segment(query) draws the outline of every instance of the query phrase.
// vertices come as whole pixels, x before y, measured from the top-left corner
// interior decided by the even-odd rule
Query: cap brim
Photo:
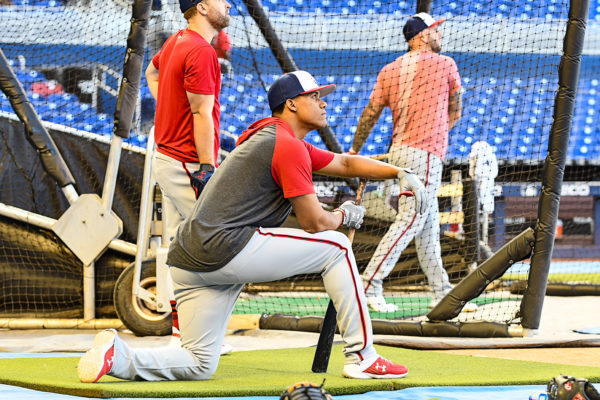
[[[444,19],[436,20],[433,24],[428,27],[429,28],[439,25],[446,21],[445,17]]]
[[[335,84],[331,84],[329,85],[321,86],[302,93],[300,94],[305,94],[312,93],[318,91],[319,91],[320,97],[323,97],[329,94],[335,90],[336,86]]]

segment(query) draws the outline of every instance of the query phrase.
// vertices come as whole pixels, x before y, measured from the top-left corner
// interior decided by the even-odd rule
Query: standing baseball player
[[[210,43],[219,31],[230,24],[229,10],[231,6],[226,0],[179,0],[180,8],[188,24],[186,28],[169,37],[147,68],[146,73],[149,89],[157,102],[154,131],[157,150],[154,154],[152,165],[154,176],[163,194],[162,203],[166,234],[169,241],[173,240],[179,224],[190,214],[200,192],[214,171],[218,157],[220,113],[219,96],[221,84],[221,70],[215,51]],[[175,300],[171,299],[173,322],[173,336],[178,339],[179,333]]]
[[[447,151],[449,131],[460,118],[462,106],[460,77],[454,59],[440,54],[442,34],[437,27],[446,20],[434,20],[428,13],[420,13],[409,18],[402,31],[409,46],[409,51],[384,67],[379,74],[368,104],[361,115],[350,154],[358,154],[386,105],[391,109],[394,127],[388,159],[391,164],[410,168],[425,184],[428,208],[421,216],[414,211],[413,198],[403,196],[399,200],[397,217],[382,239],[362,276],[368,303],[371,309],[378,312],[395,312],[398,308],[395,304],[387,303],[383,295],[382,281],[392,271],[402,252],[414,237],[420,265],[426,275],[433,294],[431,306],[435,305],[452,287],[442,263],[440,243],[439,214],[437,196],[441,183],[443,163]],[[477,306],[469,302],[462,310],[472,310]]]
[[[363,157],[336,154],[315,148],[302,139],[312,130],[326,126],[326,104],[321,98],[333,91],[336,85],[319,86],[309,72],[297,71],[282,76],[273,83],[267,95],[273,116],[253,123],[239,138],[238,145],[211,178],[189,217],[182,223],[170,248],[168,259],[178,304],[183,348],[139,349],[129,348],[112,329],[98,333],[91,350],[83,356],[78,365],[79,378],[84,382],[95,382],[105,374],[124,379],[163,380],[201,380],[210,378],[217,368],[220,348],[232,310],[244,285],[249,282],[269,282],[300,274],[319,273],[337,311],[337,322],[345,344],[344,352],[346,360],[342,375],[351,378],[401,378],[407,374],[407,368],[380,357],[373,347],[371,321],[354,255],[348,238],[336,229],[342,225],[354,228],[360,227],[365,209],[348,200],[331,213],[320,206],[312,181],[312,172],[332,176],[378,179],[400,179],[400,183],[414,192],[417,200],[413,205],[419,213],[426,208],[423,185],[415,175],[401,168]],[[303,229],[281,228],[292,209]]]

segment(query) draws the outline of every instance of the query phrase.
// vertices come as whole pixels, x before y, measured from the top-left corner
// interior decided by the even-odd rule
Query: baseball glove
[[[333,398],[324,388],[313,383],[307,382],[298,382],[285,390],[280,397],[280,400],[333,400]]]
[[[593,386],[587,379],[571,377],[564,375],[559,375],[551,380],[547,385],[548,400],[600,400],[600,395]]]

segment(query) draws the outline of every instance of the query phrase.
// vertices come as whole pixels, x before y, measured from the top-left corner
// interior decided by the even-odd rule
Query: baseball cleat
[[[383,296],[367,296],[366,298],[368,307],[375,312],[385,313],[394,312],[398,310],[398,306],[392,303],[387,303]]]
[[[220,354],[222,355],[230,353],[233,351],[233,346],[229,344],[225,343],[223,345],[222,343]]]
[[[392,379],[403,378],[408,374],[408,370],[406,366],[394,363],[378,355],[373,358],[356,363],[350,364],[346,364],[343,369],[343,376],[347,378],[362,379]]]
[[[114,349],[114,345],[116,334],[116,330],[111,329],[100,332],[95,336],[93,346],[80,360],[77,368],[80,381],[86,383],[94,383],[110,371],[113,365]]]

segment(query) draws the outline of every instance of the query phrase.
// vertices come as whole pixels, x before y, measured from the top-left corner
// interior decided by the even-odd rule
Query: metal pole
[[[106,210],[111,210],[115,191],[118,172],[118,168],[120,160],[123,138],[117,135],[113,135],[111,142],[108,158],[106,171],[102,194],[102,203]]]
[[[88,265],[83,265],[83,310],[84,312],[83,317],[84,321],[89,321],[95,319],[95,263],[93,262]]]
[[[423,12],[430,13],[432,2],[432,0],[417,0],[417,13]]]
[[[150,230],[152,215],[152,201],[153,203],[152,189],[154,186],[154,180],[152,179],[151,168],[154,149],[154,128],[152,128],[148,136],[147,146],[144,167],[141,195],[140,211],[138,224],[137,245],[135,261],[134,265],[132,293],[138,297],[140,286],[140,280],[142,264],[142,260],[146,257],[149,244]]]

